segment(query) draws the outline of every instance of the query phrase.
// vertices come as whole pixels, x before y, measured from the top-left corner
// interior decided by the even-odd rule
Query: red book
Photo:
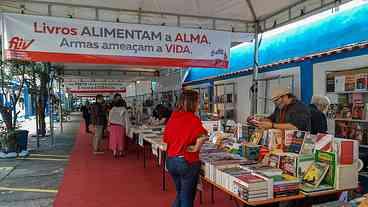
[[[354,142],[350,141],[341,141],[340,148],[340,164],[344,165],[348,165],[353,164],[353,158]]]

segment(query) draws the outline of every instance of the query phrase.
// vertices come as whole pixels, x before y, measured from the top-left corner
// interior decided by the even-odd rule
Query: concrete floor
[[[39,150],[37,152],[36,137],[30,136],[29,141],[29,148],[31,155],[24,160],[14,159],[0,159],[0,207],[45,207],[52,206],[58,187],[62,180],[64,172],[64,168],[67,166],[69,154],[71,153],[76,135],[79,130],[80,117],[79,113],[71,115],[71,121],[64,123],[64,130],[61,134],[58,123],[56,123],[55,130],[55,147],[50,147],[51,143],[49,138],[41,138]],[[30,134],[34,134],[35,128],[35,120],[28,120],[23,123],[24,128],[30,131]]]

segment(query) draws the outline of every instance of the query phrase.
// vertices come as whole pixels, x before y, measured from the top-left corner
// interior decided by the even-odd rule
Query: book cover
[[[354,154],[353,153],[354,149],[354,145],[353,141],[341,141],[340,145],[339,154],[339,164],[346,165],[353,164],[353,158]]]
[[[329,165],[329,168],[325,178],[323,181],[323,183],[328,185],[335,186],[336,184],[336,168],[337,164],[336,155],[334,152],[326,152],[318,150],[316,150],[315,156],[315,160],[322,163]]]
[[[315,145],[316,135],[313,135],[309,134],[305,137],[301,152],[300,154],[305,155],[310,155],[314,153]]]
[[[273,150],[278,149],[282,149],[283,145],[283,140],[284,134],[283,136],[283,131],[278,129],[270,129],[268,130],[269,144],[269,149]]]
[[[282,169],[284,173],[289,174],[287,175],[297,176],[297,156],[294,154],[289,153],[285,153],[285,155],[281,156],[280,161],[280,169]]]
[[[367,120],[368,120],[368,103],[365,103],[364,106],[364,110],[363,114],[364,118],[362,119]]]
[[[327,75],[326,82],[326,89],[328,93],[331,92],[335,92],[335,77],[332,75]]]
[[[356,82],[355,77],[354,75],[346,75],[345,78],[345,91],[354,91],[355,89]]]
[[[292,142],[294,135],[294,134],[296,130],[285,130],[285,141],[284,145],[286,148],[290,146]]]
[[[366,78],[368,78],[367,74],[357,74],[356,77],[356,89],[360,91],[368,90],[367,89],[368,79]]]
[[[315,187],[308,185],[302,185],[300,189],[304,192],[307,193],[319,192],[321,191],[332,190],[333,188],[332,186],[328,185],[320,184],[322,185],[317,186],[319,187]]]
[[[357,171],[358,165],[358,164],[356,161],[354,164],[350,165],[341,165],[337,166],[336,171],[336,189],[341,190],[351,189],[358,188],[359,179],[359,172]]]
[[[334,141],[334,152],[336,152],[337,156],[337,160],[339,164],[343,164],[341,162],[342,159],[345,159],[344,163],[348,164],[352,164],[350,160],[351,159],[352,159],[352,162],[354,162],[359,159],[359,143],[357,140],[347,139],[336,138]],[[340,158],[343,156],[348,156],[348,158]],[[350,147],[351,149],[352,150],[350,154]],[[345,144],[347,142],[350,144]],[[351,143],[351,144],[349,143],[350,141]],[[353,146],[348,146],[351,145]]]
[[[264,130],[258,129],[257,128],[251,136],[250,141],[253,144],[257,145],[259,144],[261,140],[264,135]]]
[[[317,150],[325,151],[328,152],[332,151],[333,136],[328,134],[318,133],[316,137],[315,148]]]
[[[350,131],[349,122],[341,121],[336,121],[335,124],[335,136],[339,138],[348,138],[349,132]]]
[[[310,166],[314,161],[313,153],[309,155],[301,155],[299,156],[297,165],[298,167],[298,177],[300,178],[304,177],[304,176],[306,172]]]
[[[295,131],[292,138],[291,143],[287,148],[286,152],[291,152],[293,153],[300,154],[303,146],[305,137],[309,134],[308,132],[300,131]]]
[[[345,90],[345,76],[335,76],[335,92],[344,92]]]
[[[269,157],[269,164],[267,164],[271,167],[275,168],[279,168],[280,164],[280,162],[281,156],[278,154],[271,154]]]
[[[313,187],[318,187],[322,181],[325,177],[328,171],[329,167],[329,165],[324,163],[316,162],[314,162],[314,163],[310,165],[303,178],[303,181],[307,184]]]
[[[352,119],[363,120],[364,118],[364,103],[355,103],[353,104],[352,113]]]

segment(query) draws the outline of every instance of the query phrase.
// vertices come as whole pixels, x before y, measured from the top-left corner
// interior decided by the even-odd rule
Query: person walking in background
[[[101,95],[97,95],[96,98],[96,102],[94,106],[95,120],[95,133],[93,141],[93,146],[94,154],[99,154],[104,152],[101,149],[101,139],[103,138],[104,132],[104,127],[106,126],[107,122],[107,115],[104,103],[104,97]]]
[[[115,94],[113,100],[113,106],[109,113],[110,137],[109,135],[109,147],[113,152],[113,156],[115,157],[120,156],[124,156],[126,149],[126,131],[128,115],[128,112],[126,108],[126,103],[123,99],[120,94]]]
[[[326,133],[328,132],[327,122],[326,113],[327,113],[330,102],[329,98],[325,96],[318,96],[316,95],[312,97],[311,103],[309,106],[311,113],[311,134]]]
[[[201,164],[199,160],[199,152],[204,142],[208,139],[207,132],[204,128],[199,118],[195,114],[199,108],[199,95],[197,91],[185,90],[181,94],[177,108],[172,114],[166,125],[164,133],[164,142],[167,143],[167,148],[168,158],[166,164],[169,172],[174,181],[176,189],[176,198],[172,207],[192,207],[194,204]]]
[[[85,122],[85,129],[86,133],[91,133],[89,129],[89,126],[91,121],[90,106],[88,100],[81,108],[83,118]]]

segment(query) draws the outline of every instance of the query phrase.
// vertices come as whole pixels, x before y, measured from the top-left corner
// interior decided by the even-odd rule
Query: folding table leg
[[[157,151],[157,166],[160,166],[160,154],[158,153],[161,153],[159,149],[158,147],[156,151]],[[161,160],[162,160],[162,159],[161,158]]]
[[[146,168],[146,148],[145,141],[143,141],[143,154],[144,168]]]
[[[200,197],[200,204],[203,204],[203,192],[201,191],[199,191]]]
[[[211,201],[213,205],[215,203],[214,196],[214,186],[215,185],[211,184]]]
[[[162,185],[163,191],[166,191],[166,168],[165,170],[166,166],[166,152],[164,151],[160,152],[162,153]]]

